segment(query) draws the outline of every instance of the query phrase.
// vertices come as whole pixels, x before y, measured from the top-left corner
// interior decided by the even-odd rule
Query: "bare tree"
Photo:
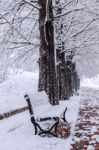
[[[50,102],[54,104],[58,103],[58,99],[67,99],[68,96],[66,95],[71,85],[70,80],[68,83],[66,78],[72,76],[73,72],[69,71],[69,68],[72,68],[72,63],[74,66],[74,60],[79,61],[82,56],[86,54],[86,61],[89,56],[99,52],[93,47],[98,44],[97,38],[99,34],[97,26],[98,26],[99,21],[98,7],[99,3],[93,2],[91,0],[87,1],[68,0],[56,1],[57,3],[52,4],[53,0],[37,0],[39,1],[22,0],[14,1],[16,0],[11,0],[10,3],[5,3],[7,2],[2,1],[2,6],[0,14],[0,23],[1,29],[4,28],[3,32],[0,36],[1,54],[0,52],[1,64],[1,71],[3,66],[7,66],[5,68],[14,64],[15,66],[19,65],[24,67],[24,64],[33,64],[33,62],[38,55],[37,53],[39,52],[39,61],[38,59],[40,73],[39,76],[39,90],[45,90],[49,96]],[[61,66],[61,70],[58,74],[58,70]],[[54,59],[57,59],[56,64]],[[55,30],[53,29],[55,24]],[[83,57],[82,60],[83,61],[85,57]],[[57,53],[54,51],[57,50]],[[75,69],[71,69],[72,71]],[[70,72],[69,74],[66,72]],[[61,97],[62,91],[63,93]]]

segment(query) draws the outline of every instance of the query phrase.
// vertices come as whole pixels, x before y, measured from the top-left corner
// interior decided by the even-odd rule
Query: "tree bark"
[[[53,18],[52,4],[52,0],[38,0],[38,2],[41,8],[39,12],[39,22],[40,38],[40,42],[39,59],[39,82],[38,89],[39,91],[43,91],[44,90],[48,94],[50,101],[50,103],[54,105],[59,103],[59,102],[58,98],[57,93],[58,95],[57,90],[56,73],[55,68],[55,62],[54,45],[54,34],[53,21],[52,17]]]

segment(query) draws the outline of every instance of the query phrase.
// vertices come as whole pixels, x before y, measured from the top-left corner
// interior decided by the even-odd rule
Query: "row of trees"
[[[80,1],[74,0],[30,0],[17,0],[19,1],[11,0],[9,4],[2,0],[2,13],[0,13],[0,23],[1,27],[5,27],[6,31],[3,32],[1,40],[1,56],[5,55],[4,56],[4,60],[8,60],[7,65],[8,63],[16,65],[20,63],[24,67],[24,63],[30,60],[33,65],[34,56],[39,48],[39,58],[38,62],[39,66],[39,81],[38,90],[40,91],[45,90],[49,96],[50,102],[52,104],[58,104],[60,100],[69,99],[72,94],[73,96],[74,88],[76,92],[79,87],[79,78],[77,73],[76,64],[74,58],[78,63],[82,54],[87,54],[87,58],[91,52],[90,48],[92,44],[95,45],[99,43],[97,43],[98,31],[97,27],[98,21],[98,16],[97,18],[98,13],[97,9],[99,4],[95,1],[90,0],[86,1],[78,0]],[[92,53],[98,53],[94,48]],[[84,63],[84,57],[82,60]]]
[[[68,56],[68,58],[66,61],[64,50],[64,44],[62,40],[60,38],[62,36],[63,32],[63,22],[61,22],[60,26],[57,30],[57,24],[54,28],[54,18],[53,11],[52,6],[53,8],[52,1],[50,0],[42,0],[44,1],[38,0],[38,3],[41,8],[39,11],[39,20],[40,40],[40,47],[39,66],[39,91],[45,90],[49,96],[50,102],[51,104],[55,104],[54,105],[59,103],[59,100],[63,100],[68,99],[73,95],[74,90],[76,90],[77,92],[78,86],[78,76],[76,70],[75,63],[72,63],[72,54]],[[59,38],[58,40],[58,47],[57,49],[54,45],[55,36],[54,38],[55,30],[56,27],[56,31]],[[56,9],[56,15],[61,15],[62,13],[62,8],[60,7]],[[60,4],[60,0],[56,1],[56,5]],[[57,18],[57,23],[59,23],[60,19],[60,18],[61,17]],[[55,64],[55,60],[56,58],[56,62]]]

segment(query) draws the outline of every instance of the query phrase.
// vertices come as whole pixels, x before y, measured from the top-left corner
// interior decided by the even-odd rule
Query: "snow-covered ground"
[[[24,94],[28,92],[33,93],[37,91],[38,77],[38,73],[23,72],[25,73],[21,74],[18,74],[13,76],[12,74],[8,77],[10,78],[4,81],[4,82],[0,84],[0,114],[16,109],[20,107],[26,106],[26,101],[24,99]]]
[[[67,139],[51,138],[44,137],[44,138],[37,136],[34,135],[34,129],[30,121],[30,119],[28,113],[29,112],[26,112],[22,113],[4,120],[0,121],[0,150],[8,150],[6,149],[13,150],[58,150],[56,149],[63,150],[70,150],[70,144],[72,137],[70,137]]]
[[[95,88],[99,88],[99,75],[96,76],[92,78],[88,78],[84,77],[83,78],[81,82],[81,86],[84,87]]]
[[[30,121],[30,117],[28,111],[18,114],[9,118],[1,120],[0,123],[0,150],[8,150],[6,149],[13,150],[58,150],[56,149],[63,150],[69,150],[71,149],[71,145],[74,134],[74,130],[75,126],[78,116],[79,104],[81,99],[80,95],[78,96],[73,96],[69,101],[65,101],[64,103],[68,109],[66,114],[66,118],[67,120],[70,124],[71,128],[71,133],[68,139],[63,139],[52,137],[51,138],[45,137],[35,136],[34,134],[34,130],[33,126]],[[25,74],[12,76],[11,77],[2,83],[0,85],[0,113],[6,112],[20,107],[26,106],[26,103],[24,99],[24,93],[35,93],[37,90],[38,78],[38,74],[28,73],[23,73]],[[99,75],[98,77],[90,80],[88,79],[84,79],[81,83],[82,87],[87,86],[87,88],[92,88],[90,87],[98,88],[99,79]]]
[[[51,138],[44,137],[44,138],[37,136],[34,135],[34,130],[33,126],[30,121],[30,117],[28,111],[22,113],[0,121],[0,150],[8,150],[6,149],[13,150],[55,150],[59,149],[66,150],[70,150],[71,143],[74,129],[77,118],[78,110],[79,106],[80,96],[75,96],[71,98],[70,101],[65,101],[64,103],[68,109],[66,115],[67,121],[70,123],[71,127],[71,133],[70,137],[66,139],[54,138],[55,137]],[[37,87],[38,81],[37,83],[38,75],[39,74],[25,73],[22,75],[18,75],[12,76],[8,79],[2,83],[0,85],[0,113],[7,112],[14,109],[21,107],[26,106],[26,103],[23,96],[25,95],[23,94],[28,92],[30,93],[34,93],[37,91]]]

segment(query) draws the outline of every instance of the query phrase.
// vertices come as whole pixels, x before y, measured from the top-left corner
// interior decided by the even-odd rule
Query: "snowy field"
[[[74,96],[76,97],[72,97],[70,101],[65,102],[66,107],[67,105],[68,110],[66,114],[67,121],[71,124],[71,132],[72,132],[71,136],[67,139],[52,138],[43,138],[34,135],[34,130],[33,126],[30,121],[30,117],[28,111],[22,113],[0,121],[0,150],[7,150],[5,149],[14,150],[43,150],[47,150],[53,149],[51,150],[61,149],[62,147],[62,150],[70,150],[70,143],[72,139],[72,136],[76,121],[78,112],[78,109],[80,97],[78,96]],[[26,93],[29,92],[29,93],[33,93],[37,91],[37,83],[38,74],[34,74],[26,73],[22,75],[16,75],[8,79],[2,83],[0,85],[0,113],[7,112],[23,106],[26,106],[26,103],[23,97],[25,92]]]
[[[79,104],[80,100],[80,94],[79,96],[75,96],[70,99],[71,100],[64,103],[68,109],[66,115],[67,121],[70,123],[71,127],[71,133],[70,137],[66,139],[54,138],[55,137],[51,138],[44,137],[44,138],[37,136],[34,135],[34,129],[32,124],[31,124],[29,115],[28,111],[22,113],[0,121],[0,150],[48,150],[70,150],[71,146],[72,138],[74,134],[74,130],[78,115]],[[37,82],[38,74],[33,74],[28,73],[21,75],[17,75],[8,79],[2,83],[0,85],[0,113],[6,112],[23,106],[26,106],[26,103],[23,97],[24,93],[29,92],[33,92],[37,91]],[[90,79],[90,81],[84,79],[82,83],[82,86],[90,85],[90,87],[93,86],[94,80],[93,83]],[[99,78],[97,78],[97,82],[95,79],[96,84],[98,81],[99,84]],[[87,82],[91,82],[88,85]]]

